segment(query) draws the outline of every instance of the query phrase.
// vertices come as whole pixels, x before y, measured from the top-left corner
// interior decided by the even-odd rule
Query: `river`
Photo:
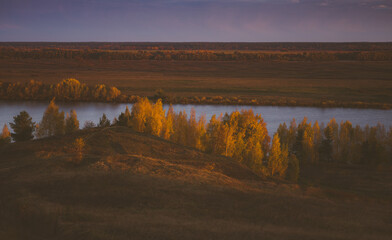
[[[349,120],[354,125],[364,126],[369,123],[370,127],[382,122],[386,127],[392,126],[392,110],[368,109],[338,108],[297,107],[267,106],[241,106],[219,105],[172,105],[176,112],[184,110],[189,114],[192,107],[195,109],[197,116],[205,114],[208,122],[213,114],[219,115],[220,113],[231,112],[243,109],[253,109],[254,112],[260,114],[267,124],[267,128],[270,133],[275,132],[280,123],[286,122],[288,124],[294,117],[299,123],[305,116],[312,122],[316,121],[327,123],[333,116],[339,124],[342,121]],[[83,127],[84,122],[89,120],[97,123],[104,112],[108,117],[111,120],[125,110],[127,104],[131,110],[132,104],[91,103],[58,103],[61,111],[68,112],[72,109],[76,110],[81,127]],[[13,122],[13,116],[24,110],[28,112],[35,122],[39,122],[48,104],[44,102],[22,102],[0,101],[0,120],[1,128],[6,123]],[[163,108],[168,109],[167,104]]]

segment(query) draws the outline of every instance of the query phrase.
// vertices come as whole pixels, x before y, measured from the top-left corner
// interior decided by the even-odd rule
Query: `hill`
[[[366,169],[356,166],[306,166],[301,169],[301,179],[299,184],[262,179],[246,167],[228,158],[208,154],[154,137],[134,132],[121,126],[102,129],[88,129],[69,135],[10,144],[0,149],[0,239],[261,239],[389,239],[392,234],[392,182],[391,169]],[[72,162],[76,155],[70,151],[72,141],[81,136],[85,141],[86,147],[82,162],[77,164]]]

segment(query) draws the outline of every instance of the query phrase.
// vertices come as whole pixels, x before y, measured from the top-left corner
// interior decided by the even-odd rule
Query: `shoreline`
[[[176,97],[181,99],[167,100],[163,98],[151,97],[147,97],[151,102],[155,102],[159,99],[162,99],[162,103],[166,105],[193,105],[222,106],[241,106],[250,107],[255,106],[278,107],[301,107],[318,108],[329,109],[333,108],[356,109],[392,110],[392,104],[382,103],[349,102],[338,103],[334,101],[325,101],[313,103],[303,103],[299,102],[291,103],[286,101],[285,103],[281,102],[275,102],[273,103],[268,100],[260,99],[265,102],[259,102],[259,100],[254,98],[242,100],[240,102],[228,101],[218,102],[214,101],[214,97],[209,97],[204,101],[199,101],[193,97],[186,98],[184,97]],[[112,101],[83,100],[56,100],[57,103],[91,103],[124,104],[132,104],[136,103],[138,99],[146,97],[147,96],[138,96],[130,95],[132,96],[122,95],[124,99]],[[0,101],[7,102],[49,102],[54,98],[42,99],[8,99],[0,98]]]

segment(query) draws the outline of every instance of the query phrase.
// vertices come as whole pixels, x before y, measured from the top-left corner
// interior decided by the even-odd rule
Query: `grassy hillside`
[[[71,135],[11,144],[0,149],[0,239],[258,239],[262,238],[271,239],[389,239],[392,234],[392,182],[391,169],[366,169],[355,166],[307,166],[302,168],[300,183],[296,184],[262,179],[244,166],[228,158],[212,155],[146,135],[133,132],[127,128],[113,127],[112,128],[83,130]],[[70,150],[71,144],[79,136],[87,142],[84,157],[80,164],[71,163],[75,156]]]

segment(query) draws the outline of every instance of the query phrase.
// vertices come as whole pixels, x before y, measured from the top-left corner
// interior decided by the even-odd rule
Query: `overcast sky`
[[[392,0],[0,0],[0,41],[223,41],[227,42],[234,41],[268,42],[275,41],[287,42],[302,41],[392,41]]]

